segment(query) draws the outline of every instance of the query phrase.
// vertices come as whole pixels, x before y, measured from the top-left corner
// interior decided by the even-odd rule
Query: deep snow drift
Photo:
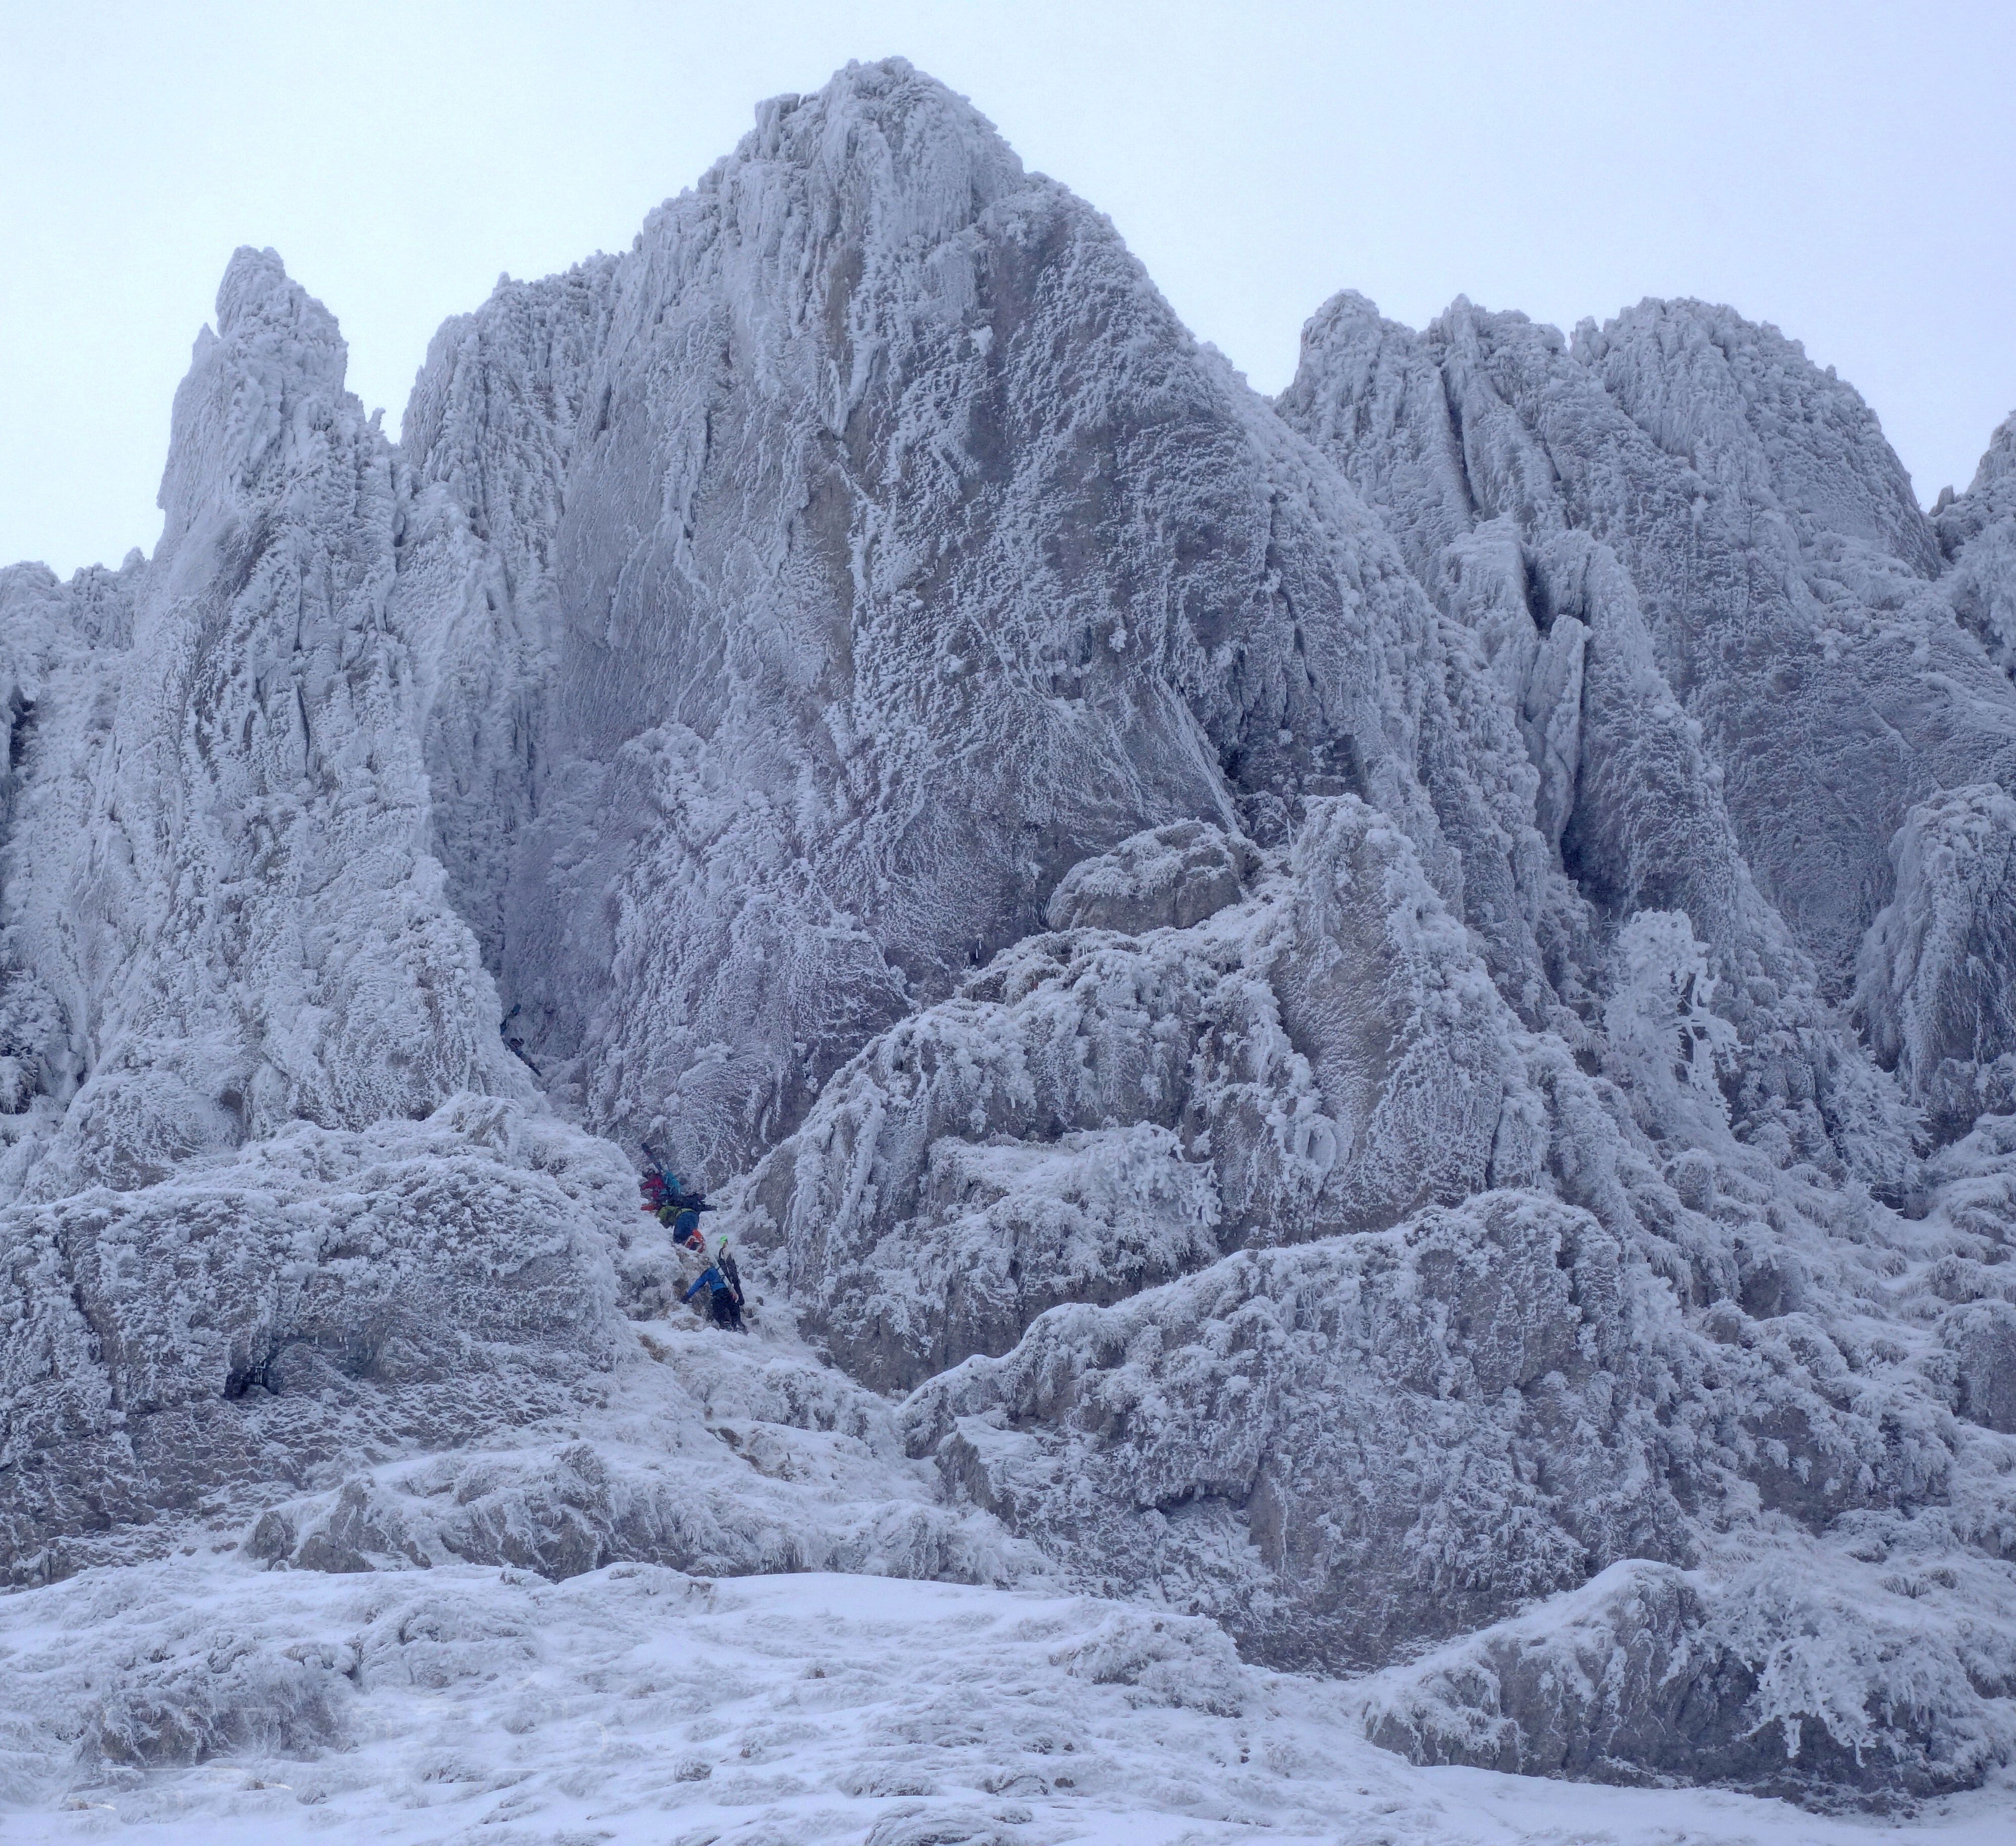
[[[718,1580],[815,1571],[970,1585],[870,1591],[833,1673],[970,1610],[974,1670],[1075,1699],[1075,1628],[1182,1636],[1140,1671],[1262,1704],[1339,1789],[1430,1786],[1363,1740],[1435,1764],[1884,1805],[1979,1787],[2016,1750],[2016,471],[2005,424],[1971,491],[1927,518],[1861,400],[1775,332],[1695,302],[1647,303],[1573,339],[1463,303],[1417,333],[1341,295],[1312,319],[1295,383],[1270,405],[1184,331],[1103,218],[1018,161],[969,106],[896,61],[762,106],[755,131],[618,256],[497,293],[437,336],[395,446],[345,391],[337,325],[266,251],[234,257],[176,403],[159,550],[60,584],[33,564],[0,572],[0,1546],[19,1692],[10,1798],[95,1788],[221,1826],[193,1764],[299,1760],[350,1801],[396,1718],[364,1661],[394,1605],[567,1661],[603,1697],[629,1607],[805,1606]],[[887,1714],[887,1766],[806,1768],[690,1826],[754,1827],[876,1839],[1090,1837],[1071,1801],[964,1780],[950,1819],[903,1786],[925,1743]],[[715,1191],[751,1283],[754,1339],[704,1333],[676,1298],[698,1266],[636,1208],[634,1149],[649,1138]],[[1242,1781],[1222,1712],[1178,1795],[1115,1770],[1109,1812],[1305,1827],[1304,1795]],[[642,1727],[628,1812],[691,1805],[711,1691]],[[443,1677],[449,1725],[487,1726],[493,1661]],[[568,1731],[529,1770],[579,1803],[597,1777]],[[259,1632],[249,1664],[193,1628],[198,1605]]]

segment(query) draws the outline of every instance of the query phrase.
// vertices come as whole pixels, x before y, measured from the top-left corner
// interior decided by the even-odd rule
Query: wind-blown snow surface
[[[553,1585],[525,1572],[450,1568],[427,1576],[269,1578],[200,1557],[83,1578],[0,1609],[8,1712],[2,1763],[15,1788],[63,1785],[63,1766],[84,1740],[115,1766],[57,1812],[9,1819],[7,1837],[24,1842],[126,1838],[193,1846],[321,1837],[390,1842],[588,1841],[694,1846],[1021,1846],[1269,1841],[1508,1846],[1527,1841],[1658,1846],[1679,1837],[1780,1846],[1860,1846],[1877,1830],[1732,1794],[1576,1788],[1471,1771],[1420,1770],[1362,1740],[1352,1689],[1243,1667],[1208,1622],[1068,1596],[811,1574],[713,1582],[651,1566],[622,1565]],[[1984,1790],[1880,1835],[1935,1846],[1986,1846],[2007,1825],[1997,1792]],[[229,1753],[184,1767],[206,1736]]]
[[[1103,218],[1018,161],[971,109],[898,60],[763,106],[754,133],[619,255],[497,293],[437,337],[395,447],[345,391],[337,326],[266,252],[234,257],[176,405],[160,549],[62,585],[32,564],[0,573],[0,1552],[25,1675],[17,1798],[95,1787],[226,1824],[193,1772],[126,1787],[122,1764],[304,1760],[358,1826],[398,1717],[355,1639],[416,1597],[550,1657],[607,1699],[632,1597],[802,1610],[785,1589],[687,1590],[687,1579],[851,1572],[891,1626],[851,1628],[834,1675],[974,1617],[971,1672],[1102,1705],[1128,1762],[1165,1719],[1074,1676],[1075,1625],[1150,1623],[1214,1664],[1154,1672],[1265,1703],[1345,1826],[1395,1832],[1340,1789],[1429,1787],[1361,1738],[1431,1763],[1881,1804],[1980,1787],[2016,1755],[2016,712],[2009,425],[1969,491],[1927,520],[1861,400],[1773,331],[1695,303],[1647,304],[1573,339],[1463,304],[1419,334],[1344,295],[1312,319],[1296,383],[1270,405],[1183,329]],[[958,1782],[959,1819],[843,1765],[809,1718],[792,1794],[748,1790],[727,1837],[1091,1837],[1057,1794]],[[704,1332],[676,1300],[698,1267],[637,1211],[629,1155],[647,1137],[718,1193],[752,1286],[753,1340]],[[1305,1826],[1305,1791],[1243,1780],[1230,1716],[1206,1711],[1174,1794],[1129,1767],[1100,1812]],[[118,1682],[95,1679],[98,1614],[160,1597],[266,1621],[242,1682],[153,1668],[198,1645],[172,1611],[118,1616]],[[643,1729],[628,1813],[711,1800],[680,1770],[728,1687]],[[597,1784],[578,1726],[530,1751],[558,1838]],[[490,1706],[443,1680],[442,1780]],[[887,1711],[888,1756],[941,1760]]]

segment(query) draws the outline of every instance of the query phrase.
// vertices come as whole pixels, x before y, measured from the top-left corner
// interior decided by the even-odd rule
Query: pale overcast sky
[[[1928,501],[1948,481],[1964,488],[1992,428],[2015,405],[2016,4],[1989,3],[1430,3],[1044,0],[688,0],[219,5],[0,0],[0,562],[38,556],[62,571],[153,545],[171,395],[232,249],[269,243],[339,317],[351,347],[351,385],[393,426],[439,321],[480,303],[500,272],[535,276],[629,242],[646,212],[733,146],[762,96],[816,88],[846,59],[901,53],[972,98],[1022,154],[1107,212],[1187,322],[1272,392],[1291,375],[1301,322],[1330,293],[1352,286],[1417,326],[1459,293],[1568,327],[1649,295],[1698,294],[1777,324],[1864,392]]]

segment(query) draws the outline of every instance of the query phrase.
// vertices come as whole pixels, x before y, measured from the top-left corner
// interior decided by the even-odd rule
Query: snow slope
[[[512,1648],[610,1706],[637,1599],[805,1619],[789,1585],[689,1590],[688,1578],[851,1573],[832,1679],[906,1647],[1115,1727],[1096,1823],[1046,1769],[1017,1793],[1011,1721],[963,1742],[951,1819],[898,1787],[926,1733],[877,1694],[751,1745],[797,1765],[739,1793],[678,1768],[734,1683],[660,1718],[607,1799],[693,1805],[692,1837],[1066,1837],[1096,1826],[1388,1827],[1346,1784],[1486,1839],[1545,1832],[1561,1812],[1366,1754],[1619,1782],[1697,1782],[1877,1807],[1989,1784],[2016,1755],[2016,1161],[2008,425],[1970,491],[1927,520],[1861,400],[1773,330],[1697,303],[1647,304],[1574,339],[1461,302],[1419,334],[1341,295],[1312,320],[1298,380],[1269,405],[1183,329],[1103,218],[1018,160],[969,105],[897,59],[762,106],[754,132],[620,254],[496,293],[437,336],[395,447],[347,392],[337,324],[267,251],[234,257],[178,398],[157,552],[60,583],[34,564],[0,571],[0,1562],[22,1695],[17,1799],[88,1787],[218,1827],[290,1752],[322,1765],[333,1824],[401,1826],[385,1803],[493,1781],[518,1749],[556,1838],[604,1784],[578,1724],[471,1746]],[[677,1300],[700,1266],[635,1209],[633,1149],[648,1138],[715,1193],[757,1298],[747,1342],[707,1333]],[[399,1766],[413,1711],[355,1664],[427,1599],[442,1646],[438,1776]],[[1270,1701],[1265,1772],[1233,1759],[1246,1699]],[[212,1614],[264,1635],[236,1680]],[[1701,1826],[1780,1823],[1702,1796]],[[1143,1769],[1175,1725],[1182,1771]]]
[[[1234,1841],[1441,1843],[1742,1841],[1816,1846],[1885,1841],[1967,1846],[2001,1837],[2006,1788],[1950,1802],[1904,1825],[1805,1815],[1776,1801],[1706,1791],[1611,1790],[1410,1765],[1357,1735],[1349,1689],[1242,1666],[1211,1624],[1075,1597],[817,1574],[711,1580],[629,1564],[553,1585],[523,1571],[462,1568],[416,1576],[270,1578],[201,1556],[113,1575],[95,1572],[1,1610],[9,1718],[4,1759],[10,1790],[70,1787],[62,1808],[7,1815],[6,1837],[24,1843],[112,1839],[220,1846],[293,1837],[406,1841],[613,1841],[898,1846]],[[106,1766],[79,1784],[61,1766],[81,1742],[103,1752]],[[213,1739],[230,1752],[196,1765],[192,1753]]]

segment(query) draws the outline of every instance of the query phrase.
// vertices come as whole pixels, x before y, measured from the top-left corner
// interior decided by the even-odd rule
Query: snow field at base
[[[0,1837],[11,1843],[126,1839],[164,1846],[265,1846],[292,1840],[675,1846],[1205,1846],[1262,1838],[1283,1846],[1540,1842],[1585,1846],[1859,1846],[1878,1841],[1971,1846],[2007,1837],[2007,1785],[1943,1802],[1907,1820],[1815,1815],[1777,1802],[1712,1790],[1626,1790],[1458,1769],[1420,1769],[1362,1740],[1352,1686],[1241,1667],[1211,1624],[1089,1599],[854,1576],[802,1574],[710,1582],[656,1567],[622,1564],[556,1585],[519,1572],[465,1567],[362,1577],[257,1573],[235,1558],[197,1556],[81,1577],[0,1603]],[[149,1728],[164,1687],[207,1681],[216,1721],[245,1725],[242,1746],[192,1766],[145,1766],[178,1737]],[[83,1776],[74,1765],[77,1738],[124,1743],[135,1762]],[[272,1745],[284,1707],[302,1720],[293,1751]]]

